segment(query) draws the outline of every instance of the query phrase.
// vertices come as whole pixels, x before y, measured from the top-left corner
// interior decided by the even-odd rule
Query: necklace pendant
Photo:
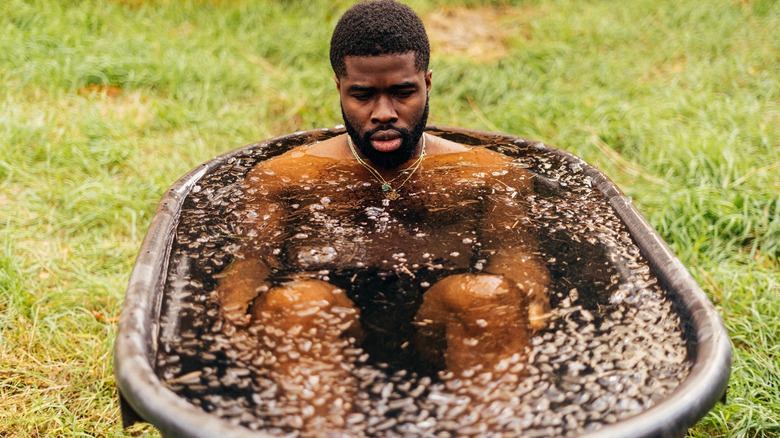
[[[391,187],[387,184],[383,184],[382,183],[381,188],[384,192],[389,192],[391,191]]]
[[[389,192],[385,193],[385,197],[390,200],[394,200],[398,199],[400,195],[395,191],[394,190],[392,191],[387,191]]]

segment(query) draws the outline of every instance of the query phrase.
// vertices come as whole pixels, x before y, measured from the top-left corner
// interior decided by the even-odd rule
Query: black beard
[[[378,167],[389,169],[397,168],[398,167],[412,158],[417,148],[417,145],[424,132],[427,122],[429,108],[428,99],[426,99],[426,103],[422,113],[418,121],[414,126],[411,131],[403,128],[398,128],[391,125],[384,125],[367,132],[362,137],[347,119],[342,106],[342,114],[346,130],[357,148],[363,156],[367,158],[370,162]],[[394,130],[400,134],[402,141],[401,146],[396,151],[390,152],[380,152],[376,150],[371,146],[370,139],[372,135],[381,130]]]

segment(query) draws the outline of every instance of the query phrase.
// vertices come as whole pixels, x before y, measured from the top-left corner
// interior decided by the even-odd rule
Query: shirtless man
[[[412,9],[392,1],[359,3],[344,14],[333,33],[330,56],[347,134],[300,147],[258,164],[246,177],[242,225],[243,246],[219,283],[225,315],[239,326],[259,325],[272,345],[304,341],[307,351],[281,355],[274,368],[288,395],[307,393],[313,418],[329,418],[324,423],[336,428],[350,409],[349,399],[357,387],[342,354],[345,348],[363,347],[374,360],[392,368],[406,367],[411,357],[457,373],[476,368],[491,370],[501,361],[524,351],[531,331],[543,327],[548,309],[547,286],[550,277],[542,261],[534,253],[535,244],[523,221],[523,199],[532,189],[530,175],[506,156],[480,147],[469,147],[425,133],[432,73],[428,68],[430,46],[422,23]]]

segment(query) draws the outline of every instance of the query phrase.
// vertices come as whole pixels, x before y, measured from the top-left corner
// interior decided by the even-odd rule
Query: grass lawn
[[[0,368],[0,436],[88,436],[157,435],[151,426],[122,431],[112,371],[112,346],[128,276],[150,220],[164,191],[185,172],[218,154],[254,141],[295,131],[340,124],[340,111],[327,56],[329,37],[337,17],[353,2],[316,0],[256,1],[114,1],[4,0],[0,6]],[[693,436],[780,436],[780,60],[780,2],[769,0],[634,0],[420,1],[410,2],[425,18],[433,41],[431,123],[513,133],[573,152],[611,176],[667,241],[719,310],[733,343],[734,356],[728,403],[718,406],[689,433]]]

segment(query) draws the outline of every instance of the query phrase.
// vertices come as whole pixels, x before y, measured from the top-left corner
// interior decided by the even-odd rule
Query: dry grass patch
[[[524,35],[528,37],[530,32],[525,25],[530,18],[537,15],[538,11],[525,8],[504,6],[486,7],[475,8],[453,7],[432,11],[425,16],[424,20],[431,42],[432,50],[437,56],[448,57],[456,56],[469,58],[474,61],[481,62],[491,62],[499,59],[507,55],[509,50],[507,40],[510,35]]]

